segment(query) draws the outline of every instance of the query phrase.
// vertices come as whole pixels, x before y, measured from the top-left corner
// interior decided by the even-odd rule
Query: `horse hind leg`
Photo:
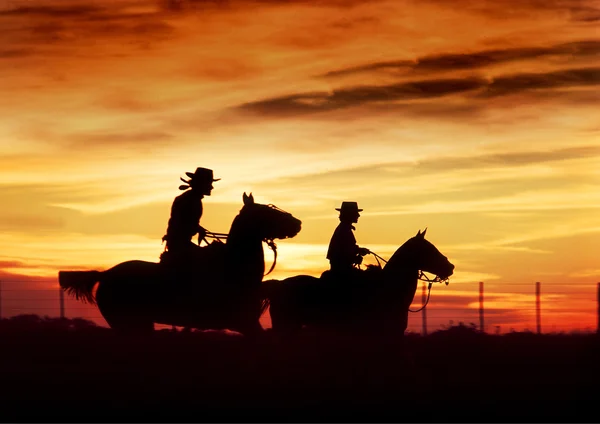
[[[96,302],[100,312],[110,328],[116,332],[126,334],[146,334],[154,332],[154,322],[138,310],[129,305],[123,304],[118,301],[118,297],[113,293],[110,284],[100,283],[96,293]]]
[[[145,320],[131,317],[124,313],[120,314],[111,312],[107,313],[101,311],[102,315],[111,329],[118,333],[125,334],[150,334],[154,332],[154,323],[150,320]]]

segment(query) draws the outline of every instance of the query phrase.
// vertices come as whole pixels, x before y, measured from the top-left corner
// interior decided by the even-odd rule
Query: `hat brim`
[[[340,208],[335,208],[336,211],[342,211],[342,209]],[[363,209],[356,209],[357,212],[359,212],[363,211]],[[350,210],[354,211],[354,209],[345,209],[347,210],[351,211]]]
[[[185,173],[189,178],[194,179],[195,175],[194,173],[190,172],[185,172]],[[220,181],[222,179],[218,178],[220,179],[214,179],[213,177],[212,182]]]

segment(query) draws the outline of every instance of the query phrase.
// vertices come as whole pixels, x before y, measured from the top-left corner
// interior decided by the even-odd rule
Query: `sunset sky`
[[[427,226],[427,237],[457,266],[448,286],[434,285],[427,311],[430,331],[450,322],[478,323],[478,282],[484,281],[487,331],[535,328],[535,281],[542,282],[542,324],[544,331],[596,328],[596,285],[600,277],[600,2],[589,0],[529,0],[257,1],[0,0],[0,273],[3,317],[27,312],[58,316],[58,269],[105,269],[132,258],[158,262],[172,199],[179,194],[179,177],[199,166],[213,168],[217,179],[212,196],[205,199],[202,224],[211,231],[226,232],[242,205],[242,192],[252,192],[257,203],[274,203],[302,220],[302,231],[295,238],[278,242],[279,255],[274,279],[302,273],[318,275],[329,266],[324,254],[339,217],[335,209],[344,200],[355,200],[363,210],[355,233],[358,243],[387,258],[406,240]],[[74,301],[67,302],[67,317],[85,316],[105,325],[97,309]],[[420,331],[421,314],[412,314],[409,329]],[[267,268],[274,258],[266,249]],[[413,307],[420,307],[420,287]]]

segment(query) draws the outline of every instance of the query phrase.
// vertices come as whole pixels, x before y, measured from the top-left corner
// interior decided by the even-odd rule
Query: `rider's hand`
[[[199,226],[198,229],[198,240],[200,240],[200,241],[204,239],[206,235],[207,231],[201,226]]]
[[[366,248],[362,247],[359,247],[359,255],[364,256],[370,253],[370,250]]]

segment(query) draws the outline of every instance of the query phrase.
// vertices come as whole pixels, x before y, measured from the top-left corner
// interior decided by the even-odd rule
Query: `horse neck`
[[[412,301],[417,288],[419,271],[415,259],[405,247],[401,246],[392,256],[383,268],[382,277],[389,286],[405,292],[405,296]]]
[[[240,225],[236,225],[234,221],[226,243],[227,252],[226,261],[226,269],[230,277],[247,281],[250,280],[261,282],[264,274],[265,267],[264,260],[264,253],[261,238],[253,233],[252,229]]]
[[[417,259],[407,243],[405,243],[397,249],[385,265],[383,269],[384,274],[389,274],[396,277],[405,276],[411,277],[412,276],[418,276],[418,270]]]

